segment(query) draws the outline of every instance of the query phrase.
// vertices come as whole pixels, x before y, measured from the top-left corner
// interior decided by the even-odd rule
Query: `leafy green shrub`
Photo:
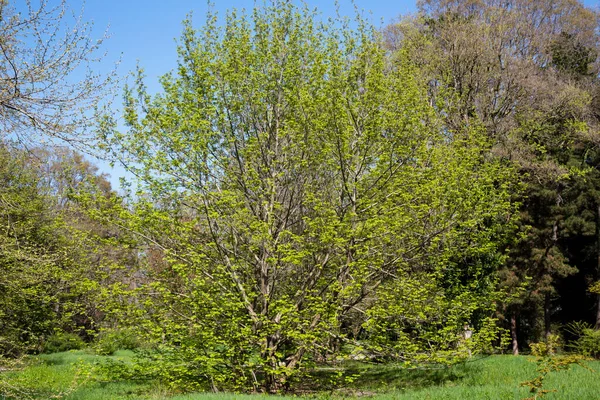
[[[53,353],[66,351],[71,350],[77,350],[82,349],[85,345],[85,343],[81,337],[72,333],[61,332],[53,334],[49,337],[44,344],[43,353]]]
[[[571,343],[570,347],[575,352],[584,356],[600,359],[600,330],[596,330],[589,323],[575,321],[566,326],[566,331],[578,338]]]
[[[544,342],[532,343],[530,345],[531,352],[533,356],[539,357],[543,357],[552,356],[556,355],[557,351],[560,347],[561,339],[559,335],[555,334],[550,334]]]
[[[141,346],[141,341],[137,334],[131,329],[112,329],[102,331],[98,337],[96,344],[94,347],[96,353],[100,355],[111,355],[118,350],[135,350]]]
[[[591,328],[587,328],[582,331],[582,335],[580,337],[575,343],[574,347],[577,352],[578,353],[589,357],[600,358],[600,330],[596,330]]]

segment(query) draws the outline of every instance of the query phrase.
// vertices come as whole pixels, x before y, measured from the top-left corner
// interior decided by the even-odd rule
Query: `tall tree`
[[[596,33],[597,14],[576,1],[569,0],[559,1],[459,1],[432,0],[421,2],[421,19],[404,22],[387,29],[389,47],[393,49],[404,48],[423,69],[424,78],[430,82],[430,95],[434,104],[441,95],[448,125],[458,128],[474,121],[484,124],[488,135],[493,140],[492,155],[511,161],[520,169],[525,187],[525,195],[516,197],[522,204],[522,240],[508,244],[511,256],[502,274],[506,288],[517,291],[526,282],[529,286],[522,299],[514,300],[503,309],[513,335],[513,350],[517,351],[518,313],[529,313],[532,326],[538,326],[537,331],[549,334],[557,296],[556,287],[563,278],[577,271],[569,257],[571,253],[564,245],[564,240],[570,235],[564,222],[570,218],[566,193],[586,167],[574,159],[581,143],[595,140],[595,124],[590,119],[590,90],[583,82],[594,73],[598,37]],[[528,336],[533,339],[541,336],[534,331]]]
[[[113,227],[107,228],[89,217],[101,205],[119,200],[110,189],[110,184],[79,153],[63,148],[50,148],[18,149],[13,144],[0,146],[0,216],[3,222],[0,232],[0,333],[0,356],[14,356],[42,350],[47,338],[56,332],[67,331],[90,339],[102,318],[100,287],[117,281],[124,282],[122,270],[135,266],[136,258],[130,247],[123,246],[123,234]],[[84,209],[80,200],[94,198],[97,204],[90,204]]]
[[[354,351],[404,361],[451,361],[469,352],[456,350],[464,324],[471,321],[477,328],[470,345],[489,340],[489,309],[494,265],[501,260],[493,239],[501,233],[511,209],[508,194],[510,168],[485,157],[486,139],[477,125],[452,129],[444,125],[432,107],[410,61],[390,64],[378,32],[359,19],[353,32],[343,20],[337,25],[318,22],[313,14],[286,1],[276,1],[245,16],[232,11],[222,29],[210,13],[202,30],[196,33],[186,21],[179,49],[179,68],[161,79],[164,92],[152,98],[145,90],[141,73],[136,89],[125,91],[126,133],[120,133],[107,117],[103,133],[113,140],[111,147],[140,178],[135,214],[119,222],[142,236],[160,257],[159,279],[138,289],[144,300],[128,303],[141,318],[138,323],[164,349],[155,360],[171,364],[154,370],[168,380],[198,385],[278,391],[285,387],[310,355],[339,351],[338,342],[353,343]],[[362,329],[371,340],[358,341]]]
[[[73,246],[70,252],[70,241],[67,227],[51,207],[52,199],[44,193],[44,188],[38,177],[38,171],[32,161],[32,156],[23,150],[11,149],[3,145],[0,149],[1,164],[0,171],[1,188],[0,193],[2,228],[0,235],[1,306],[0,319],[0,354],[14,356],[26,351],[41,350],[45,339],[57,329],[74,327],[70,324],[73,313],[77,312],[74,299],[78,296],[77,286],[81,276],[79,272],[85,269],[77,263],[82,260]]]

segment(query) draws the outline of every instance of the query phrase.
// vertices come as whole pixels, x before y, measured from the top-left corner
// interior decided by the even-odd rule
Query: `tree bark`
[[[599,330],[600,328],[600,294],[598,295],[596,295],[596,307],[597,305],[595,329]]]
[[[519,355],[518,345],[517,332],[517,320],[516,313],[513,312],[511,315],[510,322],[510,329],[512,341],[512,351],[513,355]]]
[[[550,293],[546,293],[544,297],[544,336],[546,341],[547,341],[551,333],[551,304]]]

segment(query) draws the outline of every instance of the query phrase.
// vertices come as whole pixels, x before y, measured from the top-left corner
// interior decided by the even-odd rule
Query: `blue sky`
[[[207,0],[86,0],[67,0],[69,5],[76,13],[83,8],[83,19],[94,23],[94,36],[100,37],[107,28],[110,38],[105,42],[104,49],[107,53],[104,62],[98,67],[106,72],[114,67],[114,62],[121,59],[118,74],[124,76],[135,69],[138,62],[145,70],[147,77],[147,84],[151,93],[159,90],[158,77],[176,67],[176,41],[181,31],[181,22],[189,12],[193,12],[195,24],[201,24],[208,7]],[[416,12],[416,0],[338,0],[341,15],[353,16],[355,7],[366,12],[370,21],[377,26],[391,22],[400,16]],[[256,1],[250,0],[213,0],[213,8],[223,17],[230,8],[252,9]],[[325,18],[336,14],[335,0],[305,0],[309,7],[318,9]],[[113,187],[118,188],[118,179],[125,173],[122,168],[110,169],[106,163],[97,162],[102,171],[110,174]],[[587,6],[596,7],[600,6],[600,0],[583,0]],[[24,4],[25,0],[14,0],[18,8]],[[59,4],[60,0],[47,0],[51,6]],[[32,0],[33,4],[39,4],[39,0]]]

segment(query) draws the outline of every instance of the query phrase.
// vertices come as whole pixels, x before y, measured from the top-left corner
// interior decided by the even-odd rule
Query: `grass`
[[[113,383],[99,382],[90,375],[95,364],[110,357],[99,356],[83,351],[70,351],[66,352],[36,356],[28,360],[27,367],[17,372],[4,372],[0,379],[0,400],[19,399],[43,399],[58,398],[67,400],[147,399],[149,394],[161,394],[150,385],[131,382],[125,382]],[[134,354],[129,351],[120,351],[110,358],[128,360]],[[18,388],[17,392],[11,390],[7,393],[2,393],[2,388]],[[165,395],[155,398],[162,399]],[[12,392],[12,396],[8,394]]]
[[[395,390],[377,397],[379,399],[505,399],[521,399],[531,396],[527,387],[522,387],[519,383],[532,379],[536,376],[536,366],[532,358],[526,357],[500,356],[494,356],[451,368],[445,381],[432,385],[403,389],[399,386]],[[558,391],[550,394],[543,398],[552,399],[597,399],[600,392],[600,377],[597,372],[593,372],[579,366],[573,366],[570,370],[557,372],[550,374],[547,379],[544,388]],[[600,371],[600,362],[590,362],[588,366]]]
[[[383,365],[354,364],[346,366],[345,376],[359,376],[337,388],[328,387],[329,377],[338,371],[323,369],[315,372],[310,379],[311,384],[320,384],[321,391],[305,397],[310,398],[347,398],[359,396],[383,400],[388,399],[521,399],[529,396],[528,389],[519,384],[536,376],[535,365],[530,357],[490,356],[445,369],[429,370],[409,370]],[[100,382],[91,375],[93,365],[110,357],[98,356],[82,351],[72,351],[39,356],[31,358],[26,368],[15,372],[0,372],[0,400],[19,399],[48,399],[58,395],[65,400],[192,400],[263,399],[269,397],[279,400],[290,399],[298,397],[227,394],[213,394],[201,393],[170,396],[165,389],[150,383],[122,382]],[[570,370],[552,373],[547,378],[545,388],[558,390],[543,398],[552,399],[597,399],[600,392],[600,374],[574,365]],[[130,351],[120,351],[111,357],[127,361],[133,355]],[[600,360],[588,363],[595,371],[600,371]],[[21,392],[8,396],[10,387],[18,387]]]

